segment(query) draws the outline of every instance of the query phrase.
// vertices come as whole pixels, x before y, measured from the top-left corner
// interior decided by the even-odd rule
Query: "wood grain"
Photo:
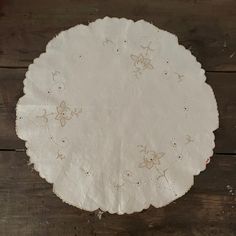
[[[236,112],[236,73],[215,73],[211,72],[207,74],[207,81],[212,87],[215,93],[216,99],[217,99],[220,116],[220,128],[215,132],[216,136],[216,144],[215,153],[236,153],[236,148],[235,144],[236,136],[236,118],[235,120]],[[0,69],[0,111],[2,115],[0,117],[0,149],[20,149],[24,148],[24,142],[18,139],[15,133],[15,109],[16,103],[19,97],[23,96],[23,83],[24,75],[27,69]]]
[[[187,194],[166,207],[157,209],[152,207],[139,213],[121,216],[104,213],[100,220],[97,212],[87,212],[68,205],[55,196],[52,190],[52,186],[38,176],[37,172],[33,171],[31,166],[27,165],[28,157],[22,152],[0,152],[0,159],[0,235],[8,236],[13,235],[64,235],[68,236],[73,235],[147,235],[161,235],[165,236],[169,235],[182,236],[200,235],[231,236],[235,235],[236,229],[236,190],[236,177],[235,173],[236,165],[236,159],[231,156],[215,155],[205,171],[195,178],[195,185]],[[231,193],[230,188],[233,189]]]
[[[81,23],[85,24],[107,15],[110,16],[125,17],[135,20],[144,19],[166,30],[176,34],[179,38],[180,43],[189,48],[202,64],[205,69],[209,71],[236,71],[236,10],[236,1],[234,0],[172,0],[159,1],[155,0],[130,0],[126,1],[114,0],[104,1],[106,0],[42,0],[38,1],[26,0],[1,0],[0,11],[0,66],[13,67],[24,67],[29,65],[33,59],[43,52],[48,41],[52,39],[59,32]]]
[[[236,236],[236,177],[235,173],[236,165],[236,149],[236,19],[236,0],[230,0],[118,0],[42,0],[38,1],[26,0],[0,0],[0,236],[74,236],[99,235],[162,236]],[[195,184],[187,194],[164,208],[156,209],[152,207],[140,213],[120,216],[106,213],[99,219],[98,212],[86,212],[66,204],[53,194],[51,185],[39,177],[33,167],[28,165],[28,158],[25,153],[24,142],[17,138],[15,132],[15,106],[17,101],[23,94],[23,81],[27,66],[44,51],[48,41],[61,31],[81,23],[85,24],[107,15],[111,16],[124,17],[135,20],[144,19],[161,28],[176,34],[181,44],[190,49],[207,71],[207,81],[212,87],[215,93],[220,113],[220,127],[216,132],[216,147],[214,151],[220,155],[214,155],[206,171],[195,177]]]

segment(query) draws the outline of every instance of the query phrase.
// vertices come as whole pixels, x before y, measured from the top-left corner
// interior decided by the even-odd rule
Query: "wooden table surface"
[[[59,236],[100,235],[121,235],[206,236],[210,235],[219,236],[231,236],[236,235],[236,0],[105,0],[0,0],[0,170],[0,236],[55,235]],[[215,133],[216,145],[212,159],[206,170],[199,175],[195,177],[195,184],[186,195],[165,207],[158,209],[152,207],[139,213],[121,216],[104,213],[100,216],[99,212],[87,212],[65,204],[53,194],[51,185],[39,177],[38,173],[28,163],[24,142],[18,139],[15,133],[15,108],[18,98],[23,95],[23,79],[28,66],[34,58],[44,51],[47,42],[59,32],[80,23],[86,24],[105,15],[130,18],[134,20],[143,19],[149,21],[163,29],[174,33],[179,37],[179,41],[194,54],[206,70],[207,81],[213,88],[217,99],[220,116],[220,127]]]

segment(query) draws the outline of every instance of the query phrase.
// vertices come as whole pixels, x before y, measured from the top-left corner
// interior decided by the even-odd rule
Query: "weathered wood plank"
[[[17,138],[15,130],[15,121],[16,117],[15,110],[16,104],[18,100],[23,94],[23,83],[24,75],[26,71],[25,69],[0,69],[0,126],[0,149],[11,149],[24,148],[24,142]]]
[[[39,1],[25,0],[1,0],[0,9],[0,66],[28,66],[36,56],[43,52],[48,41],[59,32],[77,24],[90,22],[107,15],[111,16],[124,17],[136,20],[140,19],[144,19],[151,22],[159,27],[174,33],[178,36],[181,43],[191,50],[201,63],[206,70],[236,71],[236,1],[232,0],[206,0],[202,1],[190,0],[167,0],[164,2],[160,0],[153,0],[143,1],[129,0],[120,2],[120,0],[101,1],[93,0],[82,0],[78,1],[72,0],[43,0]]]
[[[216,132],[216,145],[215,152],[222,153],[236,153],[236,148],[235,144],[236,136],[236,92],[236,73],[214,73],[210,72],[212,73],[207,73],[207,81],[214,89],[219,108],[220,116],[220,128]],[[1,112],[0,121],[0,149],[7,149],[24,148],[24,142],[20,140],[16,137],[15,130],[15,109],[16,103],[19,97],[23,96],[23,83],[24,75],[27,69],[0,69],[0,114]]]
[[[207,73],[207,81],[212,87],[214,91],[216,98],[218,106],[219,114],[219,119],[220,123],[218,128],[215,133],[215,137],[216,147],[214,151],[217,153],[236,153],[236,147],[235,143],[236,139],[236,85],[236,73]]]
[[[210,235],[221,236],[231,236],[236,235],[236,177],[235,173],[236,165],[236,158],[232,156],[215,155],[205,171],[195,178],[195,185],[187,194],[166,207],[158,209],[151,207],[143,212],[130,215],[125,215],[121,216],[104,213],[100,220],[97,216],[97,212],[87,212],[68,205],[64,203],[52,193],[52,186],[38,176],[31,166],[27,165],[28,159],[24,152],[0,152],[0,235],[8,236],[17,235],[68,235],[140,235],[187,236],[196,235],[206,236]]]

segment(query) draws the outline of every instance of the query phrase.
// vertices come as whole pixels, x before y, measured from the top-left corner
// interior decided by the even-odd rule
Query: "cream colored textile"
[[[211,87],[205,83],[204,71],[191,53],[178,43],[177,37],[142,20],[135,22],[131,20],[105,17],[87,25],[79,25],[61,33],[48,44],[45,52],[30,65],[24,81],[24,96],[18,101],[16,127],[18,136],[26,141],[27,153],[39,174],[53,185],[54,192],[64,201],[79,208],[91,211],[98,209],[120,214],[140,211],[152,205],[156,207],[164,206],[186,193],[193,184],[193,177],[206,168],[206,163],[213,154],[214,142],[214,131],[218,126],[218,112],[215,98]]]

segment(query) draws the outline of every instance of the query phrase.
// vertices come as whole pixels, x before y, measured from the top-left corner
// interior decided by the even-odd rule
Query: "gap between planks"
[[[205,70],[206,73],[236,73],[236,70],[230,70],[226,71],[222,70]],[[0,69],[28,69],[28,66],[0,66]]]
[[[22,148],[23,149],[8,149],[2,148],[1,147],[0,152],[26,152],[26,149]],[[218,152],[214,152],[212,156],[214,155],[218,155],[231,156],[236,156],[236,153],[230,153]]]

